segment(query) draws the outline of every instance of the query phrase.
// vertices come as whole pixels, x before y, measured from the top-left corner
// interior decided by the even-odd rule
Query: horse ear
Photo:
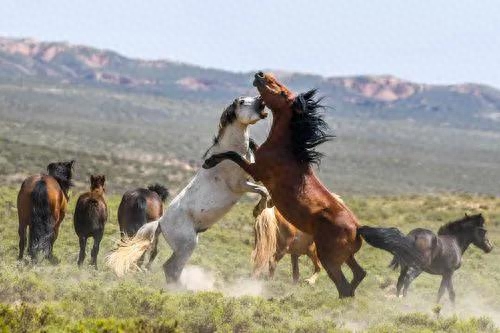
[[[101,176],[102,184],[104,184],[106,179],[105,175],[101,175],[100,178]]]
[[[47,165],[47,170],[49,173],[50,175],[51,171],[55,168],[55,163],[49,163],[51,164]]]
[[[465,217],[468,218],[469,218],[469,216],[466,212],[465,214]]]
[[[69,163],[70,167],[73,168],[75,161],[76,160],[71,160]]]

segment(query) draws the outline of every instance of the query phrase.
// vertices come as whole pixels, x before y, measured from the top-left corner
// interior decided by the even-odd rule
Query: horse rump
[[[107,217],[107,212],[101,207],[101,203],[98,199],[90,197],[85,200],[79,200],[75,208],[74,217],[74,225],[76,233],[80,237],[89,236],[94,234],[94,232],[103,230]]]
[[[48,196],[47,184],[44,180],[40,180],[35,185],[31,194],[32,207],[31,216],[31,222],[29,236],[29,252],[31,257],[35,260],[39,251],[42,251],[47,258],[51,251],[52,242],[54,235],[55,221],[50,206]]]
[[[407,266],[419,267],[423,266],[424,261],[419,251],[415,247],[412,241],[405,236],[399,229],[393,227],[389,228],[375,227],[363,226],[358,228],[358,235],[360,235],[364,238],[366,242],[372,246],[392,253],[395,257],[391,263],[392,267],[396,264],[403,264]]]

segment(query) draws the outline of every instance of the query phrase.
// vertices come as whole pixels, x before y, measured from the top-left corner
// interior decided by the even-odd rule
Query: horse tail
[[[54,233],[55,221],[49,203],[47,185],[43,179],[36,183],[31,194],[32,204],[30,233],[29,240],[29,249],[32,257],[36,257],[36,254],[40,251],[44,252],[46,256],[50,253],[50,249]]]
[[[133,225],[134,230],[133,234],[136,234],[141,227],[148,223],[147,216],[147,201],[145,197],[141,195],[140,194],[135,202],[135,206],[133,210],[132,218],[134,222]],[[139,229],[135,229],[135,228],[139,228]]]
[[[413,266],[422,267],[424,262],[423,258],[415,247],[413,242],[409,239],[398,229],[393,227],[391,228],[382,228],[363,226],[358,228],[358,235],[360,235],[364,238],[366,242],[375,247],[389,252],[393,254],[398,264],[404,264],[408,266]]]
[[[143,255],[143,254],[150,249],[159,235],[158,228],[160,219],[155,221],[151,222],[144,225],[139,229],[134,237],[130,238],[125,238],[117,242],[117,248],[106,256],[106,263],[110,268],[114,270],[115,274],[120,277],[124,275],[128,272],[135,269],[139,269],[137,262]]]
[[[268,268],[270,262],[276,251],[278,234],[279,230],[274,210],[274,208],[265,208],[255,217],[254,231],[255,239],[254,248],[251,255],[251,259],[253,266],[253,275],[258,276],[264,269]]]

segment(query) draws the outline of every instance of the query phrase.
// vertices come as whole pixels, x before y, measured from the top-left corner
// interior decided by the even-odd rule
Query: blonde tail
[[[278,226],[274,210],[274,207],[270,208],[259,208],[262,209],[255,219],[254,231],[255,237],[255,241],[254,248],[252,252],[251,259],[253,266],[253,276],[256,277],[260,275],[262,271],[269,268],[269,264],[275,253],[277,248]],[[257,206],[255,209],[259,209]]]
[[[159,219],[142,226],[134,237],[128,239],[124,239],[117,242],[117,248],[106,256],[106,264],[114,271],[117,276],[121,277],[131,270],[138,270],[137,261],[142,257],[144,253],[150,249],[154,241],[157,236],[156,231],[159,225]]]

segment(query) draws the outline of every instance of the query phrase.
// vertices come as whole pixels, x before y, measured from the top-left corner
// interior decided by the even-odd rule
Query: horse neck
[[[472,242],[472,239],[467,234],[467,233],[462,232],[460,233],[451,234],[450,236],[454,237],[463,255],[464,251],[465,252]]]
[[[219,139],[218,144],[218,150],[223,151],[235,151],[241,153],[245,153],[248,151],[249,143],[249,136],[248,125],[238,122],[236,119],[234,122],[228,125],[224,130],[222,135]]]
[[[273,120],[270,132],[265,142],[278,148],[286,148],[290,147],[292,135],[290,127],[291,118],[292,116],[290,110],[278,110],[273,112]]]

